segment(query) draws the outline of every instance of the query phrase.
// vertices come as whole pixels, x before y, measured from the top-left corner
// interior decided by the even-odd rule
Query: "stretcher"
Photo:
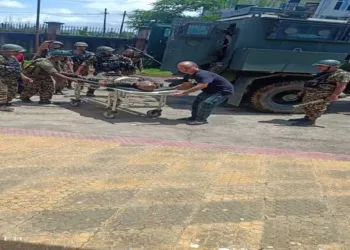
[[[160,88],[155,91],[151,92],[146,92],[136,89],[132,87],[115,87],[113,88],[100,86],[97,90],[108,91],[107,99],[105,103],[94,99],[88,99],[91,101],[101,104],[105,104],[107,109],[111,109],[104,112],[103,116],[108,119],[114,119],[116,116],[118,107],[124,104],[128,104],[125,106],[131,106],[128,100],[128,96],[153,97],[158,97],[154,99],[158,100],[158,108],[147,111],[147,116],[154,118],[160,117],[162,114],[162,109],[166,104],[167,96],[172,94],[176,92],[175,87],[168,87]],[[69,104],[74,107],[78,107],[81,102],[81,92],[84,87],[91,87],[95,88],[99,85],[90,81],[86,81],[82,82],[77,82],[74,87],[74,97]]]

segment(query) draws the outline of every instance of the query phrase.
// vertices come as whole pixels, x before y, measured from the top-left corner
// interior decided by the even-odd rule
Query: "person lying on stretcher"
[[[128,77],[106,78],[102,79],[97,76],[98,77],[91,77],[87,78],[87,80],[92,81],[97,81],[100,86],[112,88],[122,87],[125,88],[132,88],[140,90],[146,92],[152,92],[156,89],[163,87],[163,84],[157,82],[152,79],[148,78],[138,77]]]

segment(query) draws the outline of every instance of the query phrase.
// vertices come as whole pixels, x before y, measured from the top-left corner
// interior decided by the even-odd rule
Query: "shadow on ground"
[[[52,246],[44,244],[37,244],[22,242],[8,241],[0,240],[0,250],[78,250],[81,248],[74,248],[59,246]]]
[[[103,105],[87,102],[82,102],[79,107],[73,107],[68,103],[63,103],[59,106],[73,112],[75,112],[82,116],[100,120],[113,124],[124,123],[142,123],[152,125],[174,125],[183,124],[186,122],[177,120],[164,118],[163,117],[153,118],[147,116],[146,113],[149,109],[150,110],[155,108],[150,105],[147,110],[143,105],[145,109],[144,113],[127,108],[118,108],[114,119],[109,119],[104,117],[103,113],[111,109],[106,109]],[[135,107],[133,106],[132,108],[137,108],[137,106]]]

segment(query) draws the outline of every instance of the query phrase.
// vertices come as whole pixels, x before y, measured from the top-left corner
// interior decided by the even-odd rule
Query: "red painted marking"
[[[155,146],[165,146],[193,148],[209,150],[219,150],[229,152],[251,154],[258,154],[276,156],[280,156],[295,157],[317,159],[327,160],[350,161],[350,155],[315,152],[305,152],[301,151],[277,149],[259,148],[240,147],[225,145],[220,145],[205,143],[200,143],[185,141],[168,140],[154,139],[131,137],[115,136],[117,137],[109,136],[103,136],[82,134],[52,131],[10,128],[0,128],[0,133],[12,135],[52,137],[57,138],[80,139],[117,142],[127,144],[143,144]]]

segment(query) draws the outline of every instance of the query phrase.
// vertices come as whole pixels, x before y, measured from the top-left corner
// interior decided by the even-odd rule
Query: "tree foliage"
[[[149,26],[152,22],[157,23],[163,23],[170,24],[174,18],[186,17],[186,12],[201,12],[204,10],[209,10],[209,11],[221,8],[225,6],[225,0],[210,0],[212,1],[204,0],[159,0],[153,4],[153,8],[150,10],[137,10],[132,13],[129,17],[128,25],[135,28],[141,26]]]
[[[136,10],[129,15],[129,20],[127,23],[130,27],[136,28],[142,26],[148,26],[152,23],[158,23],[171,24],[173,19],[181,17],[187,17],[186,12],[197,12],[200,14],[198,18],[201,18],[207,20],[216,20],[221,16],[215,14],[215,10],[228,7],[229,5],[234,6],[238,4],[255,4],[260,7],[278,7],[287,0],[262,0],[258,1],[250,0],[230,0],[232,1],[224,0],[158,0],[153,4],[153,8],[150,10]],[[320,2],[320,0],[302,0],[301,3],[310,2]],[[214,13],[209,15],[201,15],[204,11],[208,11]]]

